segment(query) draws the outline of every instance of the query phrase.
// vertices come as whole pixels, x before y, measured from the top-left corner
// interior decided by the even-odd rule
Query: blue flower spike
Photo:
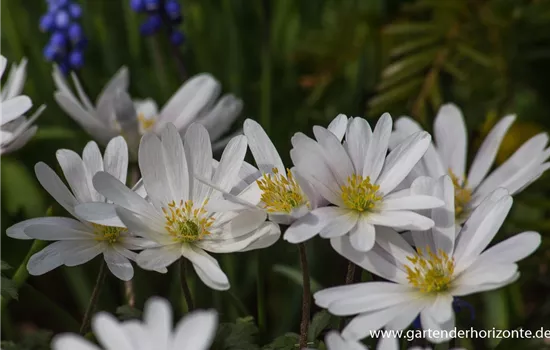
[[[44,48],[43,55],[46,60],[57,64],[62,72],[67,74],[72,70],[77,70],[82,68],[84,64],[84,50],[87,45],[87,40],[80,21],[83,13],[81,5],[74,0],[46,0],[48,5],[48,10],[40,19],[39,27],[44,32],[50,33],[50,38],[48,43]]]
[[[185,35],[177,28],[183,22],[182,9],[178,0],[129,0],[130,7],[134,12],[147,15],[147,17],[140,26],[140,33],[144,36],[150,36],[160,32],[163,27],[172,45],[179,46],[185,42]]]

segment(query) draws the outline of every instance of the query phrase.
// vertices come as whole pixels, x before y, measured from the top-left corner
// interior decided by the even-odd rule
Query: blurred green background
[[[222,82],[224,90],[242,97],[245,107],[234,129],[238,129],[245,117],[260,120],[287,162],[291,136],[299,130],[310,134],[312,124],[325,125],[339,113],[363,117],[374,123],[383,111],[395,117],[409,114],[430,130],[436,110],[443,102],[456,102],[464,112],[470,135],[470,155],[474,154],[484,136],[500,117],[513,112],[519,116],[502,145],[497,161],[501,162],[529,137],[550,127],[550,0],[182,0],[186,42],[181,50],[188,73],[210,72]],[[24,92],[32,98],[36,107],[44,102],[48,107],[38,120],[39,132],[22,150],[1,158],[2,259],[13,267],[1,272],[10,279],[23,260],[33,242],[12,240],[4,235],[7,227],[21,220],[44,215],[50,206],[58,216],[64,213],[36,182],[32,166],[40,160],[56,168],[55,150],[66,147],[80,152],[90,139],[53,101],[52,67],[41,55],[49,36],[38,29],[39,18],[46,10],[45,0],[1,0],[1,52],[12,62],[28,57],[28,77]],[[243,320],[223,329],[235,335],[233,340],[220,340],[217,349],[258,349],[235,341],[247,337],[264,346],[285,333],[298,331],[301,300],[301,284],[297,247],[281,242],[265,251],[217,256],[232,284],[230,293],[207,290],[194,275],[191,284],[199,307],[219,309],[222,322],[235,322],[236,317],[253,316],[259,325],[258,333]],[[90,41],[85,66],[79,74],[92,100],[121,65],[127,65],[131,73],[131,94],[135,97],[153,97],[161,106],[182,83],[167,40],[163,35],[143,39],[138,29],[143,17],[132,12],[127,0],[82,0],[84,29]],[[514,207],[497,240],[525,230],[539,230],[544,240],[537,253],[520,263],[521,280],[501,290],[465,298],[476,307],[475,319],[466,310],[458,314],[459,328],[550,329],[550,175],[544,176],[515,198]],[[30,277],[19,289],[18,301],[4,297],[2,313],[2,340],[23,341],[22,345],[3,349],[42,349],[47,332],[77,331],[94,283],[99,263],[97,259],[83,267],[59,268],[41,277]],[[327,241],[316,239],[307,243],[314,289],[344,284],[347,262],[331,250]],[[170,298],[178,315],[185,311],[174,267],[165,275],[136,270],[136,309],[141,309],[145,300],[154,294]],[[456,340],[468,349],[550,349],[550,340],[480,340]],[[98,309],[113,312],[126,303],[123,284],[110,275],[100,297]],[[324,325],[338,322],[318,313],[310,340],[322,339]],[[288,340],[280,340],[269,349],[292,349],[281,344]],[[122,317],[132,316],[135,310],[118,310]],[[361,280],[372,278],[363,272]]]

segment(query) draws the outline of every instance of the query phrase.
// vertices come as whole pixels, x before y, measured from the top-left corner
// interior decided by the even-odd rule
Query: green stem
[[[258,324],[259,330],[261,335],[264,335],[266,330],[266,320],[265,303],[264,284],[263,271],[261,261],[261,257],[260,253],[256,250],[253,260],[255,264],[256,268],[257,283],[256,287],[257,301],[257,312]]]
[[[133,280],[129,280],[124,282],[124,292],[127,303],[131,308],[135,307],[135,298],[136,300],[135,294]],[[134,187],[139,180],[140,176],[140,172],[139,167],[137,163],[132,163],[129,168],[130,170],[128,183],[130,188]]]
[[[311,293],[310,284],[310,278],[307,258],[306,251],[305,243],[298,244],[300,259],[300,263],[302,271],[303,283],[302,311],[302,317],[300,327],[300,333],[299,348],[301,349],[306,348],[307,344],[308,330],[309,326],[310,312]]]
[[[194,305],[192,296],[191,291],[187,282],[186,272],[187,270],[187,260],[181,257],[180,262],[180,281],[182,290],[186,301],[188,312],[192,311],[194,309]]]
[[[271,40],[270,21],[268,13],[267,0],[260,1],[263,5],[261,9],[261,16],[263,24],[263,36],[261,60],[261,84],[260,93],[261,91],[260,100],[260,123],[268,135],[270,130],[271,108],[271,91],[272,71],[271,48]]]
[[[105,261],[102,257],[100,265],[100,269],[97,278],[87,309],[86,309],[79,333],[82,335],[85,335],[91,319],[92,315],[95,310],[97,304],[101,289],[105,281],[107,274],[107,270]]]
[[[27,265],[30,258],[33,255],[44,248],[48,242],[43,241],[35,240],[32,245],[24,259],[17,269],[12,278],[16,289],[19,290],[29,277],[29,274],[27,269]],[[10,299],[2,296],[0,300],[0,312],[4,313],[6,307]]]
[[[246,307],[242,302],[233,292],[229,291],[227,293],[229,296],[234,306],[238,311],[239,315],[242,317],[250,315]]]

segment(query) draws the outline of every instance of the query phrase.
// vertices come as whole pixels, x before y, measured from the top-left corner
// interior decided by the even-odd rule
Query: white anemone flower
[[[45,190],[68,212],[76,218],[56,217],[44,217],[30,219],[11,226],[6,232],[9,237],[20,239],[36,239],[54,242],[30,258],[27,267],[30,275],[42,275],[62,265],[74,266],[86,263],[101,253],[109,269],[120,280],[130,280],[133,276],[133,267],[128,259],[134,260],[137,254],[131,251],[146,246],[148,242],[142,238],[132,236],[123,225],[112,226],[103,224],[92,223],[84,219],[75,212],[75,207],[81,203],[96,202],[105,202],[105,198],[92,187],[92,176],[99,171],[106,171],[121,181],[126,181],[128,158],[128,150],[124,139],[119,136],[109,142],[103,158],[96,143],[92,141],[87,144],[83,152],[82,158],[76,153],[70,150],[62,149],[56,152],[57,159],[71,190],[67,187],[55,172],[46,163],[38,162],[35,167],[36,177]]]
[[[317,141],[299,133],[292,138],[293,147],[291,157],[298,171],[332,206],[326,206],[315,209],[292,224],[285,233],[284,239],[292,243],[302,242],[319,233],[321,237],[326,238],[345,236],[358,251],[369,251],[375,242],[377,227],[384,226],[402,229],[413,229],[426,230],[433,226],[433,220],[415,212],[413,210],[434,208],[443,205],[442,201],[433,196],[413,194],[406,190],[395,192],[394,190],[424,154],[430,142],[430,135],[424,131],[412,135],[386,156],[392,125],[391,116],[386,113],[381,117],[373,132],[364,118],[352,118],[348,124],[344,146],[335,135],[323,127],[315,126],[313,130]]]
[[[143,316],[143,321],[135,320],[120,322],[113,316],[105,312],[101,312],[95,315],[92,322],[92,329],[100,346],[93,344],[82,336],[68,333],[57,335],[52,342],[52,350],[152,350],[208,350],[213,342],[218,322],[217,313],[213,310],[198,310],[185,315],[176,325],[173,330],[172,310],[169,303],[163,299],[155,297],[149,299],[145,305]]]
[[[347,239],[333,238],[330,243],[338,253],[365,269],[387,280],[355,284],[331,288],[319,292],[314,295],[316,304],[329,310],[333,314],[343,316],[358,315],[343,329],[342,336],[348,340],[357,340],[370,336],[370,332],[384,327],[388,330],[403,330],[419,315],[423,330],[432,330],[427,335],[430,341],[438,343],[446,341],[455,325],[453,306],[454,298],[499,288],[511,283],[519,278],[517,262],[534,252],[541,242],[540,234],[533,232],[523,232],[486,249],[503,223],[512,205],[512,199],[505,189],[498,189],[486,198],[473,212],[459,233],[455,235],[454,212],[454,190],[452,182],[448,175],[436,180],[424,177],[410,191],[414,193],[434,193],[445,201],[445,206],[430,211],[435,223],[433,230],[411,233],[416,250],[399,233],[387,228],[371,251],[362,254],[353,248]]]
[[[510,158],[489,174],[490,170],[502,141],[516,117],[511,115],[503,118],[495,125],[484,140],[466,173],[466,167],[468,143],[467,130],[463,116],[459,108],[452,104],[446,104],[441,107],[434,121],[434,137],[435,145],[431,144],[422,160],[418,164],[409,177],[411,181],[422,175],[438,178],[443,175],[447,174],[451,176],[455,189],[455,211],[459,225],[465,221],[472,210],[480,204],[487,195],[496,189],[502,187],[507,189],[511,195],[518,193],[542,175],[550,166],[550,162],[545,162],[550,156],[550,148],[547,148],[548,138],[547,133],[540,133],[524,143]],[[409,117],[403,117],[396,120],[394,136],[392,134],[392,146],[409,135],[422,130],[421,126]]]
[[[258,169],[247,163],[243,163],[242,174],[243,185],[238,188],[243,190],[239,201],[226,192],[226,200],[235,202],[236,206],[232,206],[226,203],[226,208],[238,209],[241,204],[243,208],[259,208],[267,213],[272,222],[288,225],[317,207],[328,204],[295,169],[285,168],[282,159],[269,137],[261,126],[255,120],[247,119],[244,123],[243,130]],[[347,124],[347,116],[339,115],[330,123],[328,130],[335,134],[339,141],[344,137]],[[211,207],[218,207],[220,203],[212,203]],[[225,202],[222,198],[219,202]]]
[[[26,77],[26,70],[27,60],[23,59],[19,65],[12,64],[6,83],[2,85],[0,99],[1,110],[0,143],[0,154],[4,154],[14,152],[22,147],[36,134],[37,126],[31,126],[46,107],[42,105],[29,119],[23,115],[32,108],[32,101],[27,95],[21,95],[24,85]],[[4,56],[0,56],[0,78],[3,78],[7,64],[7,60]]]
[[[160,132],[167,123],[173,123],[183,136],[190,123],[195,122],[203,124],[208,130],[213,141],[218,140],[230,127],[242,109],[242,101],[230,94],[223,95],[220,99],[221,84],[209,74],[198,74],[187,80],[160,110],[152,99],[138,100],[132,101],[127,93],[129,82],[129,73],[127,67],[122,67],[103,89],[94,106],[84,91],[78,79],[73,72],[71,75],[78,97],[71,90],[69,85],[58,68],[54,67],[53,76],[56,87],[55,99],[61,108],[87,131],[97,141],[104,144],[114,136],[121,135],[127,139],[132,155],[137,151],[140,136],[149,131]]]
[[[213,161],[210,141],[207,130],[200,124],[192,124],[186,133],[184,145],[174,125],[170,124],[159,134],[149,133],[142,138],[139,150],[139,163],[149,201],[137,195],[108,173],[98,173],[94,178],[94,185],[97,190],[118,206],[116,212],[124,224],[133,232],[156,243],[156,247],[143,250],[137,257],[138,265],[145,269],[166,272],[166,267],[182,257],[191,261],[197,274],[206,285],[213,289],[224,290],[229,289],[229,281],[215,259],[205,252],[226,253],[262,248],[273,244],[281,234],[278,226],[265,220],[266,214],[259,209],[242,211],[212,212],[205,209],[208,201],[222,195],[202,182],[195,180],[193,174],[209,181],[225,191],[229,191],[240,180],[239,173],[247,148],[246,138],[242,135],[233,138],[224,150],[219,163]],[[91,218],[95,215],[94,204],[87,206]]]

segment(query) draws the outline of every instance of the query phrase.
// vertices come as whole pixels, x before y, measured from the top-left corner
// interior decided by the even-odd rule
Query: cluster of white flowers
[[[314,126],[313,139],[300,132],[291,137],[293,167],[287,168],[265,131],[253,119],[244,121],[243,134],[226,139],[220,161],[214,159],[212,140],[223,134],[241,110],[241,102],[229,94],[216,102],[221,86],[209,75],[199,75],[185,83],[160,112],[150,100],[134,102],[127,93],[128,73],[123,67],[105,88],[94,108],[74,75],[78,99],[56,69],[54,73],[57,103],[106,148],[103,156],[93,140],[85,147],[82,157],[70,150],[58,150],[57,158],[69,187],[44,162],[35,165],[36,176],[44,188],[75,219],[60,217],[33,218],[8,228],[8,237],[56,241],[30,258],[28,269],[32,275],[41,275],[57,267],[83,264],[101,253],[110,271],[122,281],[133,278],[132,260],[144,269],[166,273],[167,267],[179,259],[189,259],[202,282],[215,290],[230,289],[230,281],[210,253],[230,253],[265,248],[275,243],[281,235],[280,225],[288,226],[283,238],[290,243],[301,243],[319,234],[343,257],[384,280],[340,286],[316,292],[315,303],[337,316],[355,316],[340,334],[331,333],[326,339],[330,350],[363,349],[359,341],[378,329],[403,330],[419,317],[423,329],[451,330],[455,324],[453,305],[455,298],[504,286],[519,278],[517,262],[534,252],[541,242],[539,233],[523,232],[488,248],[512,207],[512,195],[529,185],[549,167],[548,135],[540,134],[527,141],[503,164],[488,175],[502,140],[514,117],[503,118],[483,141],[466,177],[467,137],[463,118],[457,106],[444,105],[435,120],[434,131],[437,143],[410,118],[401,118],[394,125],[389,114],[382,115],[373,130],[365,119],[338,115],[328,127]],[[167,345],[158,349],[204,348],[206,343],[185,343],[191,320],[213,323],[212,314],[197,314],[182,322],[173,340],[165,327],[169,319],[160,322],[163,328],[158,330],[148,314],[156,314],[152,305],[143,324],[119,324],[111,317],[99,315],[93,325],[101,343],[109,349],[147,349],[148,340]],[[30,99],[8,93],[3,104],[3,128],[6,114],[13,120],[30,108]],[[125,185],[130,160],[137,159],[142,178],[132,189]],[[56,349],[96,349],[70,337],[55,342]],[[249,148],[257,167],[243,161]],[[380,341],[379,348],[397,348],[396,344]],[[449,340],[441,338],[429,340],[435,343]]]

